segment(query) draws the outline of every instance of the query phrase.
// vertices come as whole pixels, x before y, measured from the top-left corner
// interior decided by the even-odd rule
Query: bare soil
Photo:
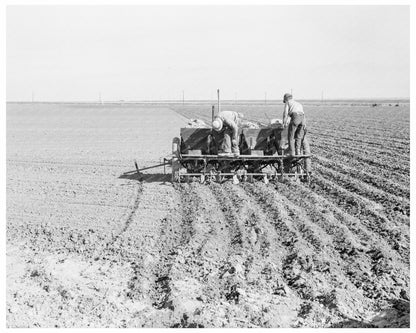
[[[311,107],[309,119],[314,157],[314,175],[311,187],[291,181],[273,184],[253,183],[172,184],[161,168],[149,170],[142,181],[127,172],[134,169],[133,159],[137,160],[140,167],[160,163],[160,158],[170,153],[172,139],[186,123],[187,117],[205,119],[205,106],[175,106],[55,104],[7,104],[7,327],[409,327],[409,258],[410,192],[408,108],[370,107],[350,107],[346,110]],[[263,106],[239,110],[249,114],[249,118],[261,120]],[[327,124],[317,120],[325,112]],[[278,112],[271,107],[265,112]]]

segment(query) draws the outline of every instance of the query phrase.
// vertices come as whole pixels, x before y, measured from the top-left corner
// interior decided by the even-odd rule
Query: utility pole
[[[218,111],[217,110],[218,114],[221,110],[220,107],[220,91],[221,90],[217,89],[217,105]]]
[[[291,94],[293,97],[293,89],[291,87]]]

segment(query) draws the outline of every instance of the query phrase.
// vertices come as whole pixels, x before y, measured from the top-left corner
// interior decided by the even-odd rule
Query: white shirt
[[[288,115],[291,116],[292,116],[292,113],[300,114],[304,114],[303,107],[299,102],[293,100],[289,100],[285,107],[288,106]]]
[[[220,118],[223,122],[223,126],[227,126],[232,129],[233,139],[233,140],[237,140],[238,134],[239,113],[232,111],[220,111],[216,116],[216,118]]]
[[[220,118],[223,122],[229,125],[237,125],[238,123],[239,116],[237,112],[231,111],[220,111],[222,112],[218,113],[216,117]]]

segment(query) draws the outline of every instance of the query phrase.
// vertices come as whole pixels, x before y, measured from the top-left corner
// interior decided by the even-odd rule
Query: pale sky
[[[266,91],[268,99],[280,99],[283,94],[293,89],[294,97],[300,99],[320,99],[322,90],[325,98],[359,98],[408,97],[410,81],[409,6],[123,6],[8,6],[7,11],[7,101],[31,100],[33,90],[36,101],[74,101],[97,100],[100,91],[104,100],[180,99],[184,90],[186,99],[214,99],[216,89],[220,87],[222,99],[264,99]]]

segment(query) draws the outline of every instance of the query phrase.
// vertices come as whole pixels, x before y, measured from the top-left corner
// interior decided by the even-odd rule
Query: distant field
[[[217,106],[217,100],[183,100],[137,101],[116,100],[114,101],[106,101],[101,104],[96,101],[80,101],[76,102],[72,101],[66,102],[34,102],[34,104],[51,104],[70,105],[70,104],[77,105],[120,105],[118,106],[126,105],[147,106],[151,105],[156,106],[177,105],[204,105],[209,106],[213,105]],[[328,106],[338,106],[342,105],[347,106],[373,106],[374,104],[386,106],[394,106],[398,105],[404,106],[409,105],[410,101],[409,99],[346,99],[314,100],[298,100],[302,103],[307,105]],[[222,105],[245,106],[253,106],[257,105],[264,106],[282,106],[282,100],[243,100],[239,99],[237,100],[221,100]],[[7,102],[10,104],[33,104],[32,102]]]
[[[163,168],[147,171],[152,176],[141,182],[125,173],[133,168],[135,158],[141,167],[154,164],[170,153],[172,139],[191,117],[211,121],[211,103],[73,104],[7,103],[7,327],[14,327],[190,327],[409,327],[410,205],[410,113],[408,104],[391,105],[386,101],[381,106],[304,103],[313,157],[313,179],[310,187],[292,181],[267,185],[261,182],[238,184],[171,184],[163,174]],[[240,103],[224,102],[221,108],[241,112],[249,119],[263,122],[282,116],[283,104]]]

